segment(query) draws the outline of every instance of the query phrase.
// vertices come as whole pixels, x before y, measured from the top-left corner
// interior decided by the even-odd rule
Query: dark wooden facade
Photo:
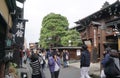
[[[109,4],[108,2],[105,3],[103,8],[100,10],[87,17],[82,19],[75,22],[78,25],[72,29],[74,29],[78,30],[80,33],[82,39],[85,44],[87,44],[89,49],[91,53],[92,62],[96,62],[103,57],[102,55],[106,47],[106,45],[110,45],[111,48],[119,50],[118,45],[119,47],[118,42],[119,44],[118,40],[118,36],[116,36],[115,32],[113,30],[117,27],[118,31],[120,28],[120,2],[117,0],[116,2],[110,5]]]
[[[72,60],[80,60],[80,56],[81,52],[80,51],[81,47],[55,47],[52,49],[58,49],[61,55],[63,51],[64,50],[68,50],[69,54],[69,59]]]
[[[12,32],[12,28],[16,18],[19,17],[21,17],[19,16],[23,13],[17,11],[23,10],[21,9],[16,5],[16,1],[20,1],[18,0],[1,0],[0,3],[0,78],[4,78],[6,76],[3,76],[7,73],[8,73],[9,62],[13,59],[13,56],[11,56],[14,52],[13,53],[12,39],[13,41],[12,34],[13,34]],[[21,2],[26,0],[20,0]]]

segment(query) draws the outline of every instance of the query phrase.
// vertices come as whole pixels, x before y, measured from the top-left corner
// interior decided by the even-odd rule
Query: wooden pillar
[[[102,27],[101,26],[100,35],[100,63],[102,61],[103,57],[104,47],[104,43],[106,39],[105,33],[105,29]],[[100,71],[102,68],[101,63],[100,65]]]

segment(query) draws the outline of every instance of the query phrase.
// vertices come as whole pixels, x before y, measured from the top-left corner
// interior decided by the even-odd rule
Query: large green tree
[[[74,29],[75,30],[70,30],[66,31],[65,35],[61,38],[61,43],[65,46],[80,46],[82,44],[82,40],[81,40],[79,32],[78,32]]]
[[[72,40],[74,39],[70,39],[73,38],[75,39],[75,37],[72,36],[76,36],[76,38],[77,39],[78,39],[77,37],[80,37],[76,31],[74,30],[75,31],[71,30],[73,31],[69,30],[68,32],[68,28],[69,24],[68,21],[66,17],[59,14],[51,13],[47,15],[43,18],[41,31],[40,34],[40,40],[39,42],[42,47],[47,48],[51,47],[52,46],[56,47],[57,46],[68,46],[68,40]],[[77,44],[78,43],[74,42],[75,44],[76,46]],[[72,35],[73,34],[75,35]],[[77,40],[74,40],[75,41]]]

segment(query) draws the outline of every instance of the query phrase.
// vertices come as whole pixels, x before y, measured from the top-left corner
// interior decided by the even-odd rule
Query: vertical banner
[[[23,20],[16,19],[13,26],[13,42],[17,44],[21,47],[23,47],[24,41],[25,27],[25,22],[27,21]]]

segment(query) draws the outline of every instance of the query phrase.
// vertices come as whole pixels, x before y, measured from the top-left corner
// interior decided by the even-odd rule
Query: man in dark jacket
[[[79,78],[90,78],[89,73],[88,75],[90,64],[90,52],[88,50],[86,45],[83,45],[82,48],[81,52],[81,56],[80,65],[81,63],[80,67],[80,71],[81,77]]]

